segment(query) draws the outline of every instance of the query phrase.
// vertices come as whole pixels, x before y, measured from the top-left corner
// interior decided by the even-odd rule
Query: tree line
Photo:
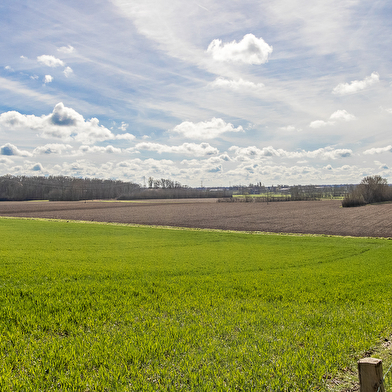
[[[175,189],[183,188],[183,186],[177,181],[173,181],[169,179],[163,179],[165,178],[157,179],[152,178],[154,177],[149,177],[148,180],[148,188],[150,189],[154,188],[155,189],[161,188],[162,189],[170,189],[177,188]]]
[[[119,180],[79,178],[64,176],[33,176],[35,177],[5,175],[0,178],[0,201],[45,200],[81,200],[104,199],[129,199],[188,198],[198,198],[209,197],[222,198],[231,197],[235,188],[227,189],[199,189],[181,185],[179,182],[164,178],[156,179],[149,177],[148,182],[148,189],[132,182],[124,182]],[[392,201],[392,189],[385,179],[377,175],[365,177],[358,186],[350,186],[342,202],[342,207],[358,206],[377,202]],[[291,187],[277,187],[280,193],[289,195],[291,200],[306,200],[319,198],[329,192],[335,196],[339,188],[329,189],[325,187],[305,186],[293,186]],[[269,193],[272,190],[257,183],[257,186],[250,186],[246,189],[251,194],[262,191]]]
[[[128,194],[140,190],[140,185],[130,182],[124,182],[117,180],[108,180],[70,177],[66,176],[47,176],[49,177],[37,176],[32,177],[26,176],[15,176],[7,175],[0,177],[0,201],[7,201],[38,200],[76,200],[99,199],[114,199],[124,194]]]
[[[181,185],[179,182],[161,178],[158,180],[151,177],[148,180],[149,188],[143,188],[138,184],[131,182],[124,182],[119,180],[79,178],[64,176],[37,176],[33,177],[25,176],[15,176],[7,175],[0,177],[0,201],[46,200],[55,201],[69,201],[88,200],[111,199],[125,200],[144,199],[165,199],[227,197],[231,196],[232,192],[221,190],[196,189]]]
[[[355,187],[354,187],[352,191],[345,196],[342,202],[342,207],[349,207],[360,206],[372,203],[383,202],[388,201],[392,201],[392,188],[388,184],[386,179],[378,175],[373,176],[368,176],[362,179],[361,183]]]
[[[311,200],[343,197],[348,193],[352,191],[355,186],[350,184],[330,185],[279,185],[265,186],[261,182],[254,184],[250,184],[246,186],[242,185],[233,185],[230,189],[244,195],[265,195],[265,197],[269,197],[269,195],[279,195],[283,197],[288,197],[288,200],[296,201],[303,200]]]

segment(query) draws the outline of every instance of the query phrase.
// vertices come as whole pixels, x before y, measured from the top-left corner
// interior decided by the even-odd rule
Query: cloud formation
[[[65,65],[64,61],[63,61],[53,56],[49,55],[43,55],[37,57],[37,61],[42,65],[49,66],[47,67],[55,68],[61,66],[65,67],[63,72],[65,76],[67,78],[73,74],[73,71],[71,67]],[[64,53],[70,53],[73,51],[73,47],[64,47],[57,50],[60,51]],[[50,75],[46,75],[45,78],[44,83],[50,83],[53,79]],[[52,80],[48,79],[52,78]]]
[[[37,163],[35,164],[32,166],[31,166],[30,170],[33,171],[43,171],[44,169],[41,163]]]
[[[84,2],[74,2],[65,8],[62,1],[54,0],[49,8],[37,1],[37,8],[25,7],[17,2],[5,2],[2,28],[9,40],[4,40],[3,63],[0,67],[0,93],[3,99],[0,114],[0,147],[10,142],[15,148],[2,149],[9,154],[32,153],[33,158],[16,155],[0,155],[1,173],[34,175],[31,168],[41,161],[45,175],[77,175],[91,177],[127,179],[140,182],[143,176],[173,178],[184,184],[214,186],[262,181],[266,183],[358,183],[363,175],[374,174],[384,162],[391,167],[384,175],[392,183],[392,169],[387,146],[392,144],[390,121],[392,114],[390,64],[388,42],[391,32],[386,2],[377,2],[372,13],[363,1],[317,1],[305,8],[302,0],[226,2],[221,0],[187,4],[185,13],[183,0],[148,0],[140,1],[112,0],[103,4],[102,12],[89,13],[87,24]],[[45,74],[50,74],[54,80],[43,87]],[[128,167],[118,165],[127,158],[141,158],[127,161]],[[113,23],[119,14],[123,23]],[[229,150],[233,144],[244,150]],[[69,35],[70,23],[73,29],[73,38]],[[62,100],[64,107],[53,107]],[[374,166],[375,158],[382,162]]]
[[[130,124],[128,124],[124,122],[122,122],[120,127],[117,128],[125,132],[127,129],[129,125]]]
[[[178,146],[171,146],[157,143],[147,142],[138,143],[134,148],[130,150],[141,150],[154,151],[160,153],[158,154],[166,153],[187,154],[197,156],[208,156],[215,155],[219,154],[219,150],[213,147],[208,143],[194,144],[196,143],[184,143]]]
[[[245,90],[249,90],[257,92],[257,91],[261,91],[265,87],[263,83],[255,83],[245,80],[241,78],[237,80],[232,80],[221,77],[216,78],[213,82],[209,83],[209,86],[215,88],[215,87],[220,88],[225,88],[230,89],[236,91]]]
[[[240,126],[236,128],[230,123],[227,123],[223,120],[219,118],[212,118],[210,121],[195,123],[188,121],[183,122],[168,132],[176,133],[188,138],[193,139],[199,139],[203,140],[208,139],[213,139],[218,137],[225,133],[230,132],[244,132],[244,129]]]
[[[71,150],[72,146],[68,144],[67,145],[65,144],[54,143],[50,144],[47,144],[43,146],[40,146],[34,149],[33,154],[36,155],[44,155],[57,154],[61,154],[65,151]]]
[[[376,160],[374,162],[378,167],[379,170],[389,170],[389,166],[388,165]]]
[[[363,80],[355,80],[350,83],[341,83],[336,86],[333,90],[332,92],[335,94],[339,95],[343,95],[354,94],[362,90],[363,90],[372,85],[379,82],[379,74],[375,72],[374,72],[369,76],[367,77]]]
[[[134,136],[128,133],[117,135],[113,134],[110,130],[103,126],[99,125],[99,121],[96,117],[86,121],[83,116],[71,108],[65,107],[61,101],[54,108],[52,113],[48,115],[39,117],[32,115],[24,115],[14,111],[2,113],[0,116],[0,128],[6,128],[10,129],[14,128],[29,129],[39,132],[40,136],[44,138],[50,138],[61,139],[66,142],[74,141],[86,144],[90,144],[101,141],[120,139],[133,140]]]
[[[131,141],[135,139],[135,136],[129,133],[125,133],[123,134],[117,134],[114,139],[119,140],[126,140]]]
[[[11,156],[16,156],[29,157],[33,155],[27,151],[21,150],[20,150],[14,145],[10,143],[6,143],[6,144],[0,147],[0,155]]]
[[[68,65],[64,70],[63,72],[64,74],[67,78],[73,74],[73,72],[72,67],[71,69]]]
[[[278,128],[280,129],[280,130],[289,132],[293,132],[295,131],[300,132],[301,130],[302,129],[297,129],[296,127],[292,125],[288,125],[288,126]]]
[[[236,146],[231,146],[228,151],[233,151],[236,156],[237,160],[246,160],[249,158],[274,157],[294,159],[310,158],[315,159],[332,159],[332,160],[351,157],[353,153],[351,149],[336,149],[329,147],[322,148],[312,151],[304,151],[306,150],[292,152],[281,149],[276,149],[270,146],[260,149],[255,146],[251,146],[244,148]]]
[[[355,116],[349,113],[345,110],[338,110],[331,114],[330,119],[333,120],[337,120],[350,121],[355,120]]]
[[[387,145],[389,146],[378,148],[372,148],[367,150],[363,152],[363,154],[368,155],[380,154],[386,152],[392,152],[392,145]]]
[[[50,75],[45,75],[44,80],[44,82],[45,84],[50,83],[53,81],[53,77]]]
[[[355,116],[349,113],[345,110],[338,110],[333,113],[330,116],[328,121],[320,120],[316,120],[310,123],[309,125],[310,127],[315,129],[327,126],[333,125],[338,121],[346,121],[346,122],[355,120],[356,118]]]
[[[267,63],[269,57],[273,50],[272,46],[269,46],[262,38],[258,38],[251,34],[246,34],[240,42],[232,41],[232,42],[223,44],[220,39],[214,39],[208,47],[207,52],[211,54],[214,60],[219,61],[225,61],[242,62],[247,64],[256,65]]]
[[[84,146],[79,147],[79,152],[84,153],[100,153],[115,154],[119,154],[123,151],[119,148],[116,148],[111,145],[105,146],[107,147],[93,146],[91,147],[86,145],[82,145]]]
[[[65,64],[63,61],[53,56],[49,55],[42,55],[37,57],[38,62],[49,67],[53,67],[64,66]]]
[[[69,54],[73,52],[74,51],[74,47],[70,45],[66,46],[64,46],[57,49],[57,51],[65,54]]]

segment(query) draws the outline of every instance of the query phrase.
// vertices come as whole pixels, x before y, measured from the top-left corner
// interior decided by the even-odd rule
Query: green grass
[[[31,220],[0,219],[0,391],[307,391],[326,390],[326,381],[347,366],[355,369],[356,361],[392,332],[392,294],[391,241],[379,239],[267,235],[210,231],[190,231],[109,225]]]

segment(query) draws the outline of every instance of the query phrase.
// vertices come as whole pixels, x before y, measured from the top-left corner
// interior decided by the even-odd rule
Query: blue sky
[[[329,0],[220,1],[106,0],[77,1],[39,0],[15,1],[0,4],[1,61],[0,66],[0,175],[60,175],[119,179],[143,184],[143,177],[168,178],[192,186],[213,186],[255,183],[272,184],[327,184],[358,183],[364,176],[378,174],[392,182],[392,44],[392,5],[389,1]]]

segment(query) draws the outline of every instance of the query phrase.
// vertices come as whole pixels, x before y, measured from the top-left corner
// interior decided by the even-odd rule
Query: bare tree
[[[378,175],[368,176],[362,179],[361,183],[359,184],[358,189],[360,193],[363,197],[366,203],[380,202],[386,200],[388,197],[388,193],[389,188],[386,179]]]
[[[342,202],[342,207],[347,207],[358,206],[367,204],[392,200],[392,192],[391,188],[387,185],[387,180],[378,175],[368,176],[362,179],[361,183],[345,196]]]

